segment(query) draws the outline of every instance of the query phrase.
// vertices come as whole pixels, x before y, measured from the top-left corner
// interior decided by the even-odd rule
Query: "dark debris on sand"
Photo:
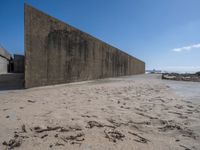
[[[121,140],[122,142],[124,137],[125,139],[125,135],[118,131],[114,129],[109,131],[105,130],[104,129],[105,137],[106,138],[110,139],[108,140],[113,142],[114,142],[114,143],[118,141],[116,140]]]

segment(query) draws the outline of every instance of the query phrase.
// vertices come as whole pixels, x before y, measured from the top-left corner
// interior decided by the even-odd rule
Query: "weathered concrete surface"
[[[11,55],[3,48],[0,46],[0,74],[3,74],[8,72],[9,59],[10,60],[11,59]]]
[[[145,63],[123,52],[118,49],[111,46],[77,29],[39,11],[32,7],[25,5],[25,48],[26,52],[25,69],[25,88],[62,83],[63,83],[87,80],[103,78],[129,75],[138,74],[144,73],[145,69]]]

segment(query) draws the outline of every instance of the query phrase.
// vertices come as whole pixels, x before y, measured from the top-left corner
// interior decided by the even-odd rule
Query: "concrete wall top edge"
[[[8,53],[4,48],[0,47],[0,56],[6,58],[4,59],[10,60],[11,58],[11,54]]]
[[[77,30],[81,32],[83,34],[85,34],[89,37],[96,40],[101,43],[103,43],[108,46],[114,48],[120,52],[133,58],[136,59],[136,60],[141,62],[145,64],[145,62],[131,55],[126,52],[122,51],[122,50],[111,45],[107,43],[106,42],[99,39],[90,34],[79,29],[67,23],[52,16],[47,14],[48,13],[42,12],[44,11],[39,10],[32,6],[26,3],[24,3],[24,9],[31,9],[41,13],[46,16],[49,17],[53,18],[55,20],[64,24],[68,24],[67,25],[75,30]]]

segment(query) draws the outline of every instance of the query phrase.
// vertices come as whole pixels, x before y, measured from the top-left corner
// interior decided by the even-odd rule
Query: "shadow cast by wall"
[[[9,73],[7,74],[1,74],[0,77],[0,91],[9,90],[13,90],[24,89],[24,74],[20,73]]]

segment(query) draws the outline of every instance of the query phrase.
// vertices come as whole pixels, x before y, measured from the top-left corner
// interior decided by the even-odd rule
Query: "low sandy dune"
[[[5,91],[0,93],[0,149],[39,150],[46,150],[50,149],[57,150],[103,150],[191,150],[200,150],[200,105],[178,96],[172,89],[159,79],[159,76],[145,75],[134,76],[121,78],[115,78],[70,84],[66,84],[25,90]]]

